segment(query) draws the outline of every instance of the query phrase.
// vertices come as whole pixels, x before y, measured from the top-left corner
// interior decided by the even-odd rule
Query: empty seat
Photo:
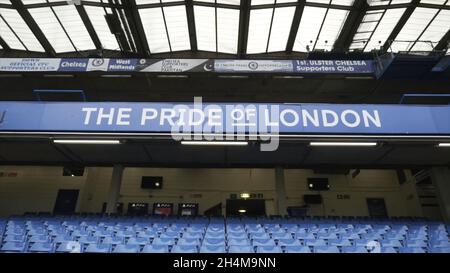
[[[318,239],[322,239],[331,240],[338,239],[338,238],[337,234],[333,233],[328,233],[324,234],[318,234],[317,237]]]
[[[59,243],[66,242],[74,241],[73,237],[69,235],[57,235],[59,236],[55,236],[52,241],[55,243]]]
[[[399,240],[393,239],[384,239],[386,240],[381,240],[380,242],[382,247],[401,247],[403,246],[401,242]]]
[[[31,236],[28,240],[29,242],[36,243],[45,243],[49,242],[49,237],[45,235],[35,235]]]
[[[425,249],[421,247],[403,247],[399,249],[399,252],[402,253],[426,253]]]
[[[430,246],[434,248],[446,247],[450,247],[450,242],[447,240],[436,240],[438,241],[434,240],[436,241],[430,241]]]
[[[252,245],[255,246],[274,246],[276,245],[273,239],[254,239],[252,240],[251,241]]]
[[[168,247],[167,245],[157,245],[153,244],[151,245],[145,245],[141,252],[142,253],[167,253],[169,252]]]
[[[113,237],[109,236],[108,237],[104,237],[102,240],[102,243],[116,245],[125,243],[124,242],[124,238],[120,237],[116,237],[114,235]]]
[[[207,232],[204,237],[205,238],[210,238],[223,239],[225,236],[224,232]]]
[[[83,249],[82,248],[81,244],[77,243],[79,242],[69,241],[71,242],[66,242],[58,243],[56,248],[55,251],[55,252],[60,253],[81,253]]]
[[[314,249],[314,253],[340,253],[338,247],[334,246],[315,246]]]
[[[407,240],[405,244],[408,247],[424,247],[424,249],[428,245],[426,241],[422,240]]]
[[[282,253],[282,251],[280,247],[276,246],[260,246],[256,247],[256,252],[259,253]]]
[[[171,253],[198,253],[198,247],[195,245],[176,245],[172,247]]]
[[[196,239],[202,239],[204,235],[202,234],[204,233],[198,232],[187,232],[183,234],[183,238]]]
[[[330,239],[332,240],[328,240],[328,244],[331,246],[352,246],[352,244],[350,240],[346,239]]]
[[[279,239],[278,241],[278,245],[281,246],[299,246],[301,245],[300,241],[296,239],[291,238],[289,239]]]
[[[224,245],[202,245],[200,248],[200,253],[226,253],[226,250]]]
[[[7,241],[9,242],[4,242],[0,249],[0,252],[10,252],[14,253],[15,252],[20,253],[25,251],[26,244],[24,243],[26,242],[19,242]]]
[[[54,251],[54,245],[53,243],[45,242],[37,242],[29,245],[28,252],[41,253],[50,253]]]
[[[450,247],[444,247],[432,248],[432,247],[428,249],[428,252],[431,253],[450,253]]]
[[[270,239],[270,238],[269,234],[265,233],[250,233],[250,238],[253,239]]]
[[[288,253],[311,253],[311,249],[307,246],[286,246],[285,248],[285,252]]]
[[[111,245],[110,244],[98,243],[89,243],[91,244],[87,244],[86,248],[84,250],[85,253],[110,253],[111,249]]]
[[[203,244],[210,245],[225,245],[225,239],[223,238],[206,238],[203,240]]]
[[[316,235],[313,233],[296,233],[295,236],[297,239],[308,240],[314,240],[316,239]]]
[[[200,244],[200,240],[195,238],[186,238],[182,237],[184,238],[179,239],[177,243],[179,245],[191,245],[198,246]]]
[[[159,245],[174,245],[175,243],[175,239],[173,238],[154,238],[152,242],[152,244]]]
[[[81,236],[83,237],[79,237],[76,241],[77,241],[81,244],[94,244],[98,243],[99,239],[98,237],[88,236]]]
[[[367,249],[365,247],[361,246],[345,246],[343,247],[342,248],[342,253],[368,253]]]
[[[25,236],[21,235],[8,235],[3,238],[4,243],[5,242],[24,242],[25,240]]]
[[[271,236],[273,239],[291,239],[293,238],[292,234],[288,233],[272,233]]]
[[[230,245],[228,251],[228,253],[254,253],[254,248],[251,246],[242,246]]]
[[[308,240],[304,240],[304,244],[308,246],[315,246],[313,247],[320,246],[326,246],[327,244],[325,240],[321,239],[306,239]]]
[[[112,253],[139,253],[140,251],[140,245],[136,244],[121,244],[117,245],[113,248]]]
[[[127,244],[134,245],[145,245],[150,243],[150,242],[148,238],[140,237],[132,237],[127,240]]]
[[[227,234],[227,238],[230,239],[247,239],[248,237],[247,233],[243,232],[238,232],[240,233],[234,232],[230,232],[228,233]]]
[[[381,247],[380,252],[383,253],[398,253],[396,249],[393,247]]]

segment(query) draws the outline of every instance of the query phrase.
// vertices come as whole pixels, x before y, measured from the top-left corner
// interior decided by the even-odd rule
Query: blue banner
[[[88,59],[78,58],[0,58],[0,71],[9,72],[92,72],[96,71],[105,72],[118,72],[165,73],[196,73],[200,72],[213,73],[275,73],[298,74],[375,74],[375,62],[371,60],[247,60],[225,59],[124,59],[92,58]]]
[[[250,133],[261,134],[271,132],[286,134],[344,134],[409,135],[450,135],[450,106],[373,105],[299,104],[201,104],[151,103],[138,103],[88,102],[84,103],[64,102],[0,102],[0,132],[84,132],[139,133],[181,132],[214,133]]]

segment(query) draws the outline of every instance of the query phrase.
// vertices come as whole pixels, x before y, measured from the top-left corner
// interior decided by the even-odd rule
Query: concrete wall
[[[275,214],[276,203],[275,184],[275,169],[169,169],[147,168],[126,168],[123,175],[120,202],[124,202],[125,210],[128,202],[147,202],[151,205],[155,202],[171,202],[176,204],[182,202],[190,202],[199,203],[201,212],[221,202],[225,206],[225,201],[233,193],[238,194],[242,192],[257,193],[263,194],[266,201],[266,211],[268,215]],[[387,209],[390,216],[421,216],[422,212],[418,200],[414,183],[408,182],[399,186],[395,170],[364,170],[354,179],[349,175],[315,175],[312,170],[285,170],[285,180],[288,206],[297,206],[303,204],[303,195],[314,193],[307,190],[307,177],[329,177],[332,190],[323,193],[324,204],[311,206],[310,215],[336,215],[363,216],[368,215],[366,199],[371,197],[385,198]],[[83,177],[62,177],[62,167],[36,167],[0,166],[0,172],[17,172],[19,176],[12,178],[0,177],[0,215],[20,214],[29,211],[52,211],[56,197],[58,189],[80,189],[80,195],[77,207],[78,212],[101,212],[102,204],[106,201],[112,172],[112,168],[95,167],[87,168]],[[164,188],[160,190],[142,190],[140,186],[142,176],[164,176]],[[347,195],[351,199],[338,199],[338,195]]]

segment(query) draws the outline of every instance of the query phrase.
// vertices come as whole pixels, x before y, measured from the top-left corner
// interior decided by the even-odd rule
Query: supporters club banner
[[[4,58],[0,60],[0,71],[9,72],[93,72],[97,71],[102,72],[116,72],[129,73],[133,72],[152,73],[194,73],[198,72],[227,73],[277,73],[300,74],[375,74],[374,61],[370,60],[285,60],[244,60],[222,59],[134,59],[68,58]]]
[[[185,104],[165,103],[120,103],[106,102],[102,103],[86,102],[81,103],[69,102],[0,102],[0,132],[97,132],[120,133],[159,133],[163,132],[204,133],[250,133],[261,134],[265,133],[298,134],[327,134],[426,135],[450,135],[450,106],[418,106],[384,105],[304,104],[217,104],[189,103]]]

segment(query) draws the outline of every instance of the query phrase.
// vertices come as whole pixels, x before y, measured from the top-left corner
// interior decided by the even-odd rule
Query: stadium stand
[[[253,218],[216,218],[194,217],[190,218],[178,217],[159,217],[67,216],[43,217],[15,216],[0,220],[1,252],[16,252],[21,253],[40,252],[44,253],[65,252],[104,253],[264,253],[446,253],[450,251],[449,226],[439,222],[420,219],[398,219],[384,220],[357,218],[352,220],[321,218],[271,218],[267,217]],[[298,236],[298,231],[307,232],[307,237]],[[327,234],[326,239],[321,234]],[[191,231],[195,229],[195,236]]]

